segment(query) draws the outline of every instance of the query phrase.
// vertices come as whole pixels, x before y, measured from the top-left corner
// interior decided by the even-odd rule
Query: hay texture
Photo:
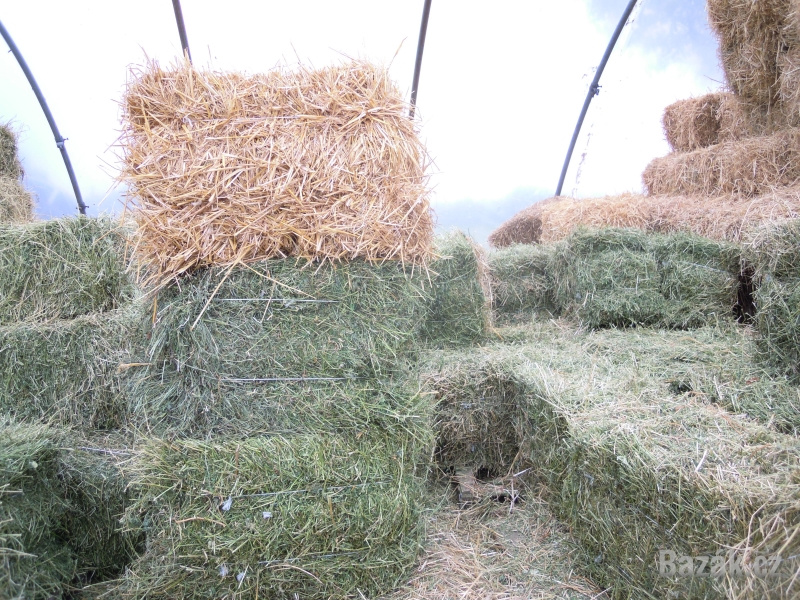
[[[133,361],[128,373],[129,415],[136,425],[162,434],[171,431],[183,434],[251,431],[286,413],[290,397],[297,405],[324,399],[326,389],[332,398],[364,395],[359,389],[376,390],[376,381],[405,376],[404,362],[419,341],[418,330],[429,313],[429,283],[425,273],[409,274],[397,261],[374,266],[363,261],[316,265],[286,258],[228,269],[209,269],[161,291],[155,301],[154,321],[146,335],[145,354]],[[334,391],[343,387],[351,391]]]
[[[126,420],[126,404],[124,400],[126,365],[144,351],[135,349],[137,344],[143,345],[148,312],[140,305],[132,303],[118,310],[46,323],[22,323],[0,326],[0,410],[22,422],[45,422],[89,429],[111,429],[120,427]]]
[[[123,165],[121,178],[129,187],[129,208],[138,225],[135,253],[147,270],[147,280],[158,285],[199,267],[231,265],[287,256],[333,260],[358,258],[375,261],[424,262],[430,256],[433,226],[424,171],[428,160],[400,94],[383,69],[357,62],[321,69],[278,70],[256,76],[195,70],[189,63],[165,70],[153,62],[134,74],[124,99]]]
[[[495,311],[507,319],[526,320],[536,313],[569,316],[591,328],[642,326],[689,328],[700,326],[708,320],[730,320],[735,316],[739,279],[741,250],[733,244],[717,242],[689,234],[652,235],[639,230],[610,228],[593,230],[579,228],[562,242],[537,247],[521,245],[497,251],[490,258],[496,293]]]
[[[797,380],[800,375],[800,279],[800,220],[794,219],[767,224],[753,233],[747,248],[747,256],[755,270],[754,279],[759,285],[756,293],[757,317],[756,321],[759,332],[763,359]]]
[[[679,195],[646,196],[631,194],[582,199],[560,197],[545,206],[534,205],[522,211],[499,227],[489,240],[497,249],[516,243],[545,243],[564,239],[581,226],[596,228],[607,227],[630,227],[658,233],[687,232],[720,241],[738,242],[749,237],[748,231],[773,220],[800,217],[800,185],[777,189],[753,198],[726,195],[714,197]],[[538,237],[529,241],[517,240],[508,226],[514,221],[518,223],[534,217],[540,223]]]
[[[7,125],[0,125],[0,178],[8,178],[17,181],[23,176],[24,172],[18,157],[17,146],[17,137],[14,131]]]
[[[666,139],[674,152],[689,152],[714,145],[721,142],[732,141],[756,134],[747,118],[747,115],[738,98],[730,92],[716,92],[702,96],[678,101],[667,107],[663,116],[662,123]]]
[[[169,443],[153,440],[144,445],[133,463],[134,486],[139,490],[138,501],[129,512],[129,519],[142,523],[148,535],[146,552],[132,567],[119,585],[122,597],[177,598],[215,597],[330,598],[370,597],[394,588],[413,564],[420,545],[421,481],[414,474],[414,450],[408,447],[408,439],[363,431],[335,435],[263,436],[207,442],[190,440]]]
[[[690,334],[648,330],[584,333],[564,330],[555,324],[542,323],[522,329],[508,329],[503,336],[516,343],[491,346],[449,357],[447,364],[483,364],[466,386],[459,371],[443,368],[438,375],[427,379],[433,389],[451,389],[455,398],[461,385],[465,402],[479,394],[482,387],[493,394],[501,380],[509,400],[522,411],[519,467],[532,465],[532,476],[545,483],[550,506],[585,548],[585,562],[579,567],[613,598],[651,598],[678,597],[791,598],[790,580],[798,574],[797,562],[788,559],[778,577],[762,579],[749,572],[755,553],[779,552],[786,558],[797,554],[797,439],[709,403],[696,391],[671,385],[675,377],[691,364],[700,381],[712,387],[717,378],[701,369],[718,363],[727,350],[725,335],[712,328]],[[745,561],[744,574],[730,579],[660,577],[655,562],[659,549],[673,549],[679,556],[724,553],[730,548],[754,551]]]
[[[779,100],[780,74],[779,57],[797,42],[797,32],[793,31],[788,17],[793,8],[790,0],[761,0],[754,2],[747,0],[708,0],[707,5],[709,22],[719,41],[719,54],[726,78],[732,90],[744,103],[753,108],[754,117],[759,112],[763,123],[775,118],[779,112],[773,110]]]
[[[435,239],[435,252],[437,257],[431,264],[430,269],[433,285],[429,294],[429,313],[422,326],[420,335],[425,345],[442,347],[467,345],[482,341],[492,325],[491,314],[492,289],[485,251],[470,238],[459,231],[453,231]]]
[[[121,450],[110,450],[108,444],[118,447],[119,439],[85,437],[43,425],[23,425],[3,417],[0,421],[0,567],[0,594],[4,598],[51,598],[73,593],[85,585],[118,576],[134,556],[138,537],[137,532],[123,531],[120,522],[128,499],[125,481],[118,466]]]
[[[0,176],[0,226],[8,224],[26,223],[33,220],[33,196],[22,185],[19,181],[10,177]]]
[[[642,176],[647,193],[651,195],[677,195],[716,196],[735,194],[750,197],[766,194],[778,187],[795,185],[800,179],[800,130],[791,128],[766,136],[755,137],[724,143],[690,152],[670,155],[654,159],[645,169]]]
[[[80,217],[44,221],[22,225],[0,225],[0,326],[20,322],[44,322],[55,319],[67,319],[114,309],[128,302],[137,293],[126,272],[125,251],[126,235],[119,225],[110,220]]]

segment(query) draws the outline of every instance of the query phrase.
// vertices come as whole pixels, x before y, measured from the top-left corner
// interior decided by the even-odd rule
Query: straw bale
[[[782,114],[782,120],[790,126],[800,125],[800,48],[793,47],[789,50],[779,55],[778,62],[780,71],[779,90],[780,109]]]
[[[566,331],[560,324],[540,323],[525,329],[512,346],[498,344],[460,353],[460,362],[482,361],[504,376],[530,423],[520,442],[524,457],[533,466],[532,477],[542,479],[551,507],[586,548],[585,560],[578,566],[613,598],[710,597],[775,598],[791,598],[788,583],[798,574],[797,565],[788,560],[780,577],[760,580],[747,569],[738,581],[709,578],[672,578],[658,576],[655,561],[659,549],[672,549],[679,555],[706,555],[731,548],[756,548],[764,554],[779,552],[785,557],[797,554],[797,506],[798,440],[706,402],[700,391],[670,384],[689,365],[696,366],[696,384],[712,389],[716,375],[701,368],[720,364],[729,351],[726,331],[710,328],[690,334],[651,330],[584,332]],[[463,397],[470,398],[481,381],[471,382]],[[487,389],[496,389],[496,378],[488,378]],[[743,384],[731,381],[727,390]]]
[[[120,582],[121,597],[182,598],[210,597],[331,598],[369,597],[393,589],[413,565],[421,542],[422,480],[414,474],[413,451],[408,448],[409,439],[375,430],[322,435],[268,436],[220,439],[210,442],[186,440],[178,442],[148,441],[140,449],[130,467],[138,499],[128,512],[127,520],[147,530],[147,550]]]
[[[667,140],[673,151],[680,152],[690,151],[716,144],[719,140],[720,120],[718,115],[723,93],[714,93],[678,101],[666,107],[662,121],[664,132]]]
[[[82,217],[49,220],[21,225],[0,225],[0,326],[20,321],[39,322],[55,319],[65,319],[110,310],[123,305],[135,295],[136,291],[126,273],[125,252],[126,234],[119,225],[106,218],[88,218]]]
[[[492,247],[501,248],[516,244],[532,244],[540,241],[542,230],[541,211],[549,204],[559,202],[563,197],[553,197],[548,199],[542,200],[519,212],[489,235],[488,242]]]
[[[187,63],[165,70],[152,62],[134,73],[123,101],[124,115],[122,143],[124,157],[121,178],[129,187],[129,207],[138,225],[135,253],[147,270],[146,280],[158,286],[198,267],[225,266],[287,256],[332,260],[361,258],[373,261],[425,262],[430,257],[433,227],[425,174],[428,160],[400,94],[385,70],[359,61],[321,69],[277,70],[261,75],[199,71]]]
[[[492,291],[485,251],[470,238],[459,231],[453,231],[435,239],[435,251],[437,258],[431,263],[430,270],[434,281],[429,307],[429,313],[422,326],[420,334],[428,346],[457,346],[480,342],[491,327],[491,305]]]
[[[42,421],[90,429],[96,428],[105,429],[118,427],[125,422],[126,407],[123,394],[125,387],[125,372],[120,366],[131,362],[131,357],[142,353],[133,346],[143,343],[147,309],[138,304],[132,303],[116,310],[79,317],[72,320],[54,321],[45,324],[23,323],[0,326],[0,410],[24,422]]]
[[[726,142],[759,135],[763,135],[767,132],[764,127],[760,126],[758,118],[751,118],[750,111],[739,99],[735,94],[728,92],[722,92],[717,110],[717,118],[719,123],[718,142]]]
[[[18,157],[17,146],[17,137],[15,132],[7,125],[0,125],[0,178],[9,178],[13,180],[18,180],[23,176],[24,172]]]
[[[682,195],[720,196],[727,194],[737,194],[751,197],[767,193],[778,187],[796,185],[800,178],[800,129],[792,128],[767,136],[749,138],[721,144],[682,154],[672,154],[655,159],[646,167],[642,177],[647,192],[652,195]]]
[[[363,261],[316,265],[292,259],[266,261],[233,269],[207,269],[178,285],[162,289],[155,300],[154,319],[142,339],[146,339],[144,355],[133,360],[127,372],[128,416],[137,427],[153,432],[206,435],[210,432],[258,431],[261,426],[274,427],[286,410],[321,404],[334,411],[333,399],[354,407],[345,419],[369,413],[358,409],[359,403],[380,404],[393,401],[375,395],[377,378],[389,382],[394,376],[405,377],[405,360],[422,340],[418,330],[429,312],[429,284],[425,272],[409,273],[396,261],[374,266]]]
[[[731,89],[748,105],[763,108],[766,118],[778,99],[778,81],[780,73],[776,58],[786,50],[787,42],[785,33],[792,0],[708,0],[707,5],[709,22],[718,39],[720,59]]]
[[[8,224],[25,223],[33,220],[33,196],[22,185],[19,181],[10,177],[0,176],[0,225]]]

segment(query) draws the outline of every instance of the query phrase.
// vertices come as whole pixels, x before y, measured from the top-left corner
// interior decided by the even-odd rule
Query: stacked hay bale
[[[757,313],[757,324],[763,359],[796,380],[800,374],[800,284],[800,220],[788,220],[766,225],[755,232],[747,248],[749,259],[754,268],[754,279],[760,284],[756,293]]]
[[[143,321],[140,305],[134,301],[137,292],[126,274],[124,256],[125,238],[118,225],[106,219],[75,218],[0,227],[0,409],[19,420],[56,422],[64,425],[106,428],[119,427],[124,421],[119,365],[126,362]]]
[[[421,394],[408,376],[408,359],[422,336],[438,343],[474,339],[485,327],[483,294],[475,276],[456,281],[464,268],[476,275],[479,265],[474,249],[463,237],[441,245],[432,263],[432,221],[424,183],[425,154],[398,93],[384,71],[360,62],[315,71],[275,72],[261,76],[201,72],[186,64],[165,72],[153,63],[135,78],[126,96],[124,177],[131,192],[132,215],[137,222],[136,255],[156,295],[144,354],[128,368],[128,424],[144,434],[129,467],[138,499],[125,518],[130,527],[146,532],[146,548],[116,587],[121,595],[175,598],[204,596],[335,597],[369,596],[392,588],[415,561],[419,542],[422,487],[432,444],[430,397]],[[454,314],[468,317],[464,333],[444,332],[440,321]],[[431,286],[445,279],[448,287],[431,295]]]
[[[427,389],[443,398],[439,421],[465,427],[442,427],[438,447],[453,450],[444,456],[448,462],[479,464],[493,454],[500,465],[518,470],[528,468],[543,482],[551,507],[588,551],[583,570],[613,598],[678,597],[791,598],[791,579],[798,577],[797,563],[788,559],[798,553],[797,475],[799,471],[797,437],[774,432],[769,415],[761,414],[766,426],[703,401],[700,389],[737,384],[719,380],[716,372],[702,372],[739,348],[740,341],[712,327],[692,334],[645,330],[636,333],[613,331],[567,334],[555,324],[525,329],[525,337],[515,343],[430,357],[423,378]],[[674,577],[659,575],[659,551],[671,551],[674,557],[720,555],[731,569],[731,557],[743,564],[737,573],[728,570],[719,577]],[[499,441],[497,448],[484,447],[479,461],[471,461],[472,446],[458,441],[502,418],[505,434],[482,439]],[[785,561],[773,577],[756,571],[755,556],[779,554]],[[676,387],[670,383],[689,366],[694,370],[696,390]],[[498,414],[499,402],[487,403],[480,421],[481,406],[464,407],[485,397],[500,398],[514,409]],[[771,402],[797,405],[793,389],[770,398]]]
[[[22,185],[20,181],[23,175],[23,170],[18,158],[16,135],[8,125],[0,125],[0,224],[27,222],[33,220],[33,199],[31,195]]]
[[[0,595],[5,598],[39,598],[60,597],[67,592],[79,590],[85,583],[118,576],[135,554],[139,540],[136,533],[122,531],[119,521],[128,498],[124,479],[118,465],[123,450],[108,451],[110,444],[119,447],[118,440],[96,437],[87,438],[60,428],[37,424],[22,424],[0,415],[0,567]]]
[[[740,261],[740,250],[736,245],[717,242],[689,234],[649,235],[640,230],[607,228],[596,230],[579,229],[562,242],[546,245],[520,245],[493,252],[489,258],[490,270],[495,282],[495,311],[505,319],[530,319],[532,312],[571,316],[590,328],[645,325],[673,328],[697,327],[711,320],[731,320],[737,313]]]

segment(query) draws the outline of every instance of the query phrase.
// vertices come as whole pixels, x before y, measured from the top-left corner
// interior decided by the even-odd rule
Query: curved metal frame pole
[[[182,49],[184,54],[188,59],[190,63],[192,62],[190,50],[180,3],[180,0],[172,0],[173,7],[178,28]]]
[[[419,34],[411,94],[411,105],[409,113],[409,117],[413,119],[415,115],[416,102],[423,54],[429,17],[432,0],[425,0],[424,4],[423,13]]]
[[[71,182],[78,206],[80,214],[85,215],[87,207],[83,201],[74,171],[71,164],[65,145],[66,138],[62,137],[43,95],[28,66],[7,30],[0,20],[0,33],[12,52],[25,75],[43,111],[55,138],[56,144],[60,151]]]
[[[591,84],[571,140],[570,144],[561,173],[555,196],[560,196],[575,146],[584,120],[593,97],[599,94],[600,89],[599,82],[603,72],[618,39],[626,23],[636,4],[637,0],[630,0],[628,5],[613,34],[595,74],[595,76]]]

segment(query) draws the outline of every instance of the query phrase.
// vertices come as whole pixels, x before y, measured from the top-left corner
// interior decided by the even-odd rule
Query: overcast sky
[[[432,201],[442,227],[459,226],[483,242],[490,231],[520,209],[554,193],[571,134],[596,67],[628,0],[498,0],[494,3],[460,0],[433,0],[418,99],[421,134],[434,161]],[[171,1],[33,0],[3,5],[0,18],[26,59],[47,100],[70,153],[83,195],[92,212],[119,212],[122,188],[111,190],[118,165],[114,145],[120,128],[119,105],[130,66],[142,64],[146,55],[167,65],[182,54]],[[665,105],[722,87],[714,39],[708,30],[703,0],[641,0],[602,78],[600,95],[593,101],[564,189],[564,194],[585,197],[641,190],[641,173],[648,161],[669,151],[659,123]],[[389,66],[391,74],[405,94],[409,94],[423,0],[295,0],[291,2],[229,0],[223,4],[213,0],[182,0],[192,57],[197,66],[254,73],[299,61],[321,67],[351,55]],[[20,135],[20,156],[26,171],[26,184],[38,196],[38,214],[44,218],[76,213],[70,184],[48,125],[22,72],[10,52],[0,51],[0,122],[10,122]]]

